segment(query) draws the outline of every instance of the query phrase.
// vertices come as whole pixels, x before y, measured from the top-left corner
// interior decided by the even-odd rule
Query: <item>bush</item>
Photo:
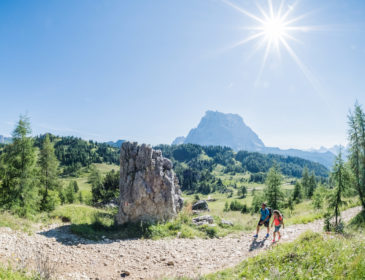
[[[254,194],[251,207],[251,213],[257,213],[260,209],[263,202],[265,201],[263,195],[259,193],[255,192],[255,196]]]
[[[61,201],[59,195],[59,191],[49,190],[47,192],[47,195],[43,196],[43,198],[42,202],[43,208],[42,210],[49,212],[55,210],[56,206],[60,205],[61,203]]]
[[[217,232],[218,234],[217,228],[212,226],[207,225],[203,225],[199,227],[199,230],[206,233],[207,236],[211,238],[216,237],[217,237]]]
[[[229,207],[231,211],[241,211],[244,207],[247,208],[246,205],[244,205],[238,201],[237,200],[233,200],[230,204],[230,207]]]
[[[247,188],[246,186],[242,186],[238,191],[238,196],[239,194],[240,198],[245,198],[247,195]]]
[[[249,210],[246,204],[244,204],[241,210],[241,213],[244,214],[248,213],[249,211]]]

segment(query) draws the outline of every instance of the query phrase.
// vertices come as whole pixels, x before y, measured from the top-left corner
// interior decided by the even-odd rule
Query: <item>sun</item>
[[[296,3],[288,5],[285,0],[275,1],[276,6],[274,6],[272,0],[267,0],[267,5],[266,10],[257,4],[258,12],[256,14],[245,10],[235,4],[229,0],[220,0],[242,14],[252,19],[255,24],[256,25],[243,27],[241,28],[249,31],[249,35],[233,45],[229,48],[235,48],[253,41],[258,41],[254,49],[254,52],[264,48],[264,53],[262,57],[262,62],[258,78],[259,81],[261,75],[264,70],[269,54],[274,53],[280,54],[282,49],[286,51],[299,67],[309,81],[316,90],[319,91],[318,83],[315,77],[301,61],[294,50],[291,46],[291,42],[300,42],[296,37],[297,32],[305,32],[320,29],[314,26],[301,26],[296,24],[307,15],[303,14],[295,17],[291,15],[295,9]]]
[[[284,21],[280,18],[276,17],[277,18],[271,18],[263,23],[262,28],[263,31],[267,39],[270,40],[279,41],[284,39],[286,34],[286,25]]]

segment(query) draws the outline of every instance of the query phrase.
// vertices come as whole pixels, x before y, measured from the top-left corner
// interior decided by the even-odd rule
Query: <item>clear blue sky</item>
[[[310,13],[296,25],[321,26],[321,30],[290,33],[301,42],[290,41],[290,45],[315,78],[317,87],[313,86],[287,52],[282,47],[280,58],[271,53],[258,81],[264,50],[253,53],[256,41],[236,48],[226,48],[250,35],[251,31],[244,29],[256,22],[219,0],[170,0],[138,1],[104,0],[31,0],[0,0],[0,134],[10,135],[20,114],[27,113],[31,118],[34,134],[49,132],[61,135],[75,135],[100,141],[127,139],[154,144],[169,143],[177,136],[186,135],[190,129],[196,126],[207,109],[240,114],[248,125],[254,129],[267,146],[307,148],[346,143],[346,114],[357,98],[365,106],[365,0],[302,0],[292,12],[293,16]],[[259,13],[254,1],[244,0],[231,2],[255,14]],[[264,8],[267,2],[259,0]],[[287,1],[285,5],[291,5],[294,1]]]

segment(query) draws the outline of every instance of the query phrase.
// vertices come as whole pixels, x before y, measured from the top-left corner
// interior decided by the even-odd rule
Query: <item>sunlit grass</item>
[[[233,268],[227,269],[214,274],[207,275],[201,279],[219,280],[228,279],[294,279],[365,279],[365,243],[364,236],[361,238],[352,238],[348,239],[338,236],[335,238],[324,238],[319,234],[307,232],[294,242],[283,244],[265,252],[255,257],[249,258]]]

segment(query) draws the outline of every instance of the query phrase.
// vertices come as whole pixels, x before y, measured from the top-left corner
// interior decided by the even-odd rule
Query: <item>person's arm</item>
[[[271,224],[271,229],[273,227],[274,219]]]
[[[284,221],[282,219],[283,230],[285,228]]]

